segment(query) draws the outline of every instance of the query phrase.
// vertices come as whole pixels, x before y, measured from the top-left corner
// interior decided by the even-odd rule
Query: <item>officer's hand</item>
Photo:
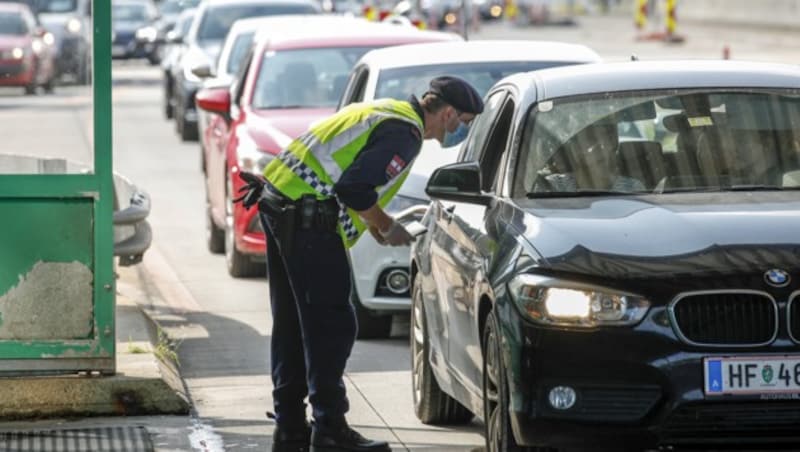
[[[381,245],[387,245],[386,241],[380,233],[377,227],[375,226],[369,226],[368,230],[375,240],[375,241]]]
[[[239,177],[247,184],[239,189],[240,193],[244,192],[244,194],[232,200],[235,203],[240,201],[246,210],[258,203],[264,186],[266,182],[262,177],[255,174],[243,171],[239,171]]]
[[[400,223],[394,220],[388,230],[380,230],[379,232],[389,246],[408,246],[413,242],[414,238]]]

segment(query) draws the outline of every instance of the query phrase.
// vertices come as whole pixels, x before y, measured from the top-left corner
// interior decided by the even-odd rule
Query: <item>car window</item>
[[[461,151],[460,161],[478,161],[483,150],[493,123],[507,94],[503,91],[498,91],[493,93],[486,99],[484,111],[473,120],[467,141]]]
[[[8,13],[4,12],[0,14],[0,35],[7,35],[22,36],[29,33],[28,27],[22,17],[20,13]]]
[[[366,88],[367,82],[369,78],[369,69],[365,67],[358,75],[358,79],[355,86],[353,90],[353,94],[351,102],[362,102],[364,99]]]
[[[243,60],[244,61],[234,79],[234,81],[231,86],[232,97],[231,106],[232,116],[236,116],[239,114],[235,114],[240,107],[244,89],[246,77],[253,60],[254,52],[252,46]]]
[[[800,170],[800,91],[763,92],[759,91],[687,90],[688,91],[604,93],[603,96],[557,99],[540,103],[527,118],[515,178],[515,196],[542,193],[577,193],[583,190],[602,190],[629,193],[665,193],[679,191],[724,191],[756,187],[777,189],[795,186],[793,174]]]
[[[29,3],[32,9],[37,12],[56,13],[60,13],[74,11],[77,9],[77,0],[31,0]]]
[[[482,189],[487,192],[496,186],[499,165],[506,150],[509,132],[511,128],[515,105],[513,99],[508,98],[502,106],[499,114],[493,124],[485,145],[480,154],[479,160],[481,169],[482,183]]]
[[[253,41],[254,32],[246,32],[238,35],[232,45],[225,70],[226,74],[236,74],[241,66],[242,62],[248,51]]]
[[[567,64],[563,62],[519,61],[502,61],[498,62],[482,62],[428,65],[386,69],[382,70],[378,79],[374,98],[394,98],[405,99],[411,95],[422,96],[428,89],[430,80],[438,76],[456,74],[474,86],[479,93],[486,93],[497,81],[511,74],[552,67]]]
[[[285,14],[312,14],[319,11],[312,4],[294,3],[268,3],[264,4],[222,5],[208,8],[202,18],[198,28],[197,41],[222,41],[235,21],[245,18]]]
[[[252,102],[254,107],[260,109],[335,107],[341,96],[346,78],[353,66],[372,47],[347,47],[337,48],[327,48],[305,49],[277,51],[268,51],[265,55],[256,84]]]

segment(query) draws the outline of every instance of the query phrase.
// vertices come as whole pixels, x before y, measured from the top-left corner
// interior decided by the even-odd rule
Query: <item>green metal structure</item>
[[[114,243],[112,217],[114,206],[114,190],[112,172],[111,38],[111,1],[93,1],[93,98],[94,174],[20,174],[0,175],[0,320],[0,375],[23,375],[93,371],[109,374],[115,372],[115,282],[113,252]]]

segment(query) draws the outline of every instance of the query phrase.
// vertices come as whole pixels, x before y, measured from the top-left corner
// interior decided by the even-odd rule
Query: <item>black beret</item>
[[[482,100],[482,96],[467,82],[457,77],[451,76],[441,76],[431,80],[430,85],[429,92],[436,95],[453,107],[459,111],[465,113],[480,114],[483,110],[484,105]]]

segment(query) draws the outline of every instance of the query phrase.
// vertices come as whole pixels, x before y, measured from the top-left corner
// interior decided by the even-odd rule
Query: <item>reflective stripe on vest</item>
[[[296,199],[305,194],[315,194],[319,197],[335,197],[334,185],[356,157],[366,143],[372,131],[381,122],[388,119],[402,120],[416,127],[422,136],[422,121],[410,103],[389,99],[382,99],[371,103],[351,104],[330,117],[314,125],[279,154],[264,170],[265,177],[282,193],[292,199]],[[340,219],[341,235],[348,247],[352,246],[366,227],[355,212],[346,208],[341,204]],[[391,181],[377,190],[379,205],[383,208],[398,190],[413,162],[408,162],[405,168]]]

